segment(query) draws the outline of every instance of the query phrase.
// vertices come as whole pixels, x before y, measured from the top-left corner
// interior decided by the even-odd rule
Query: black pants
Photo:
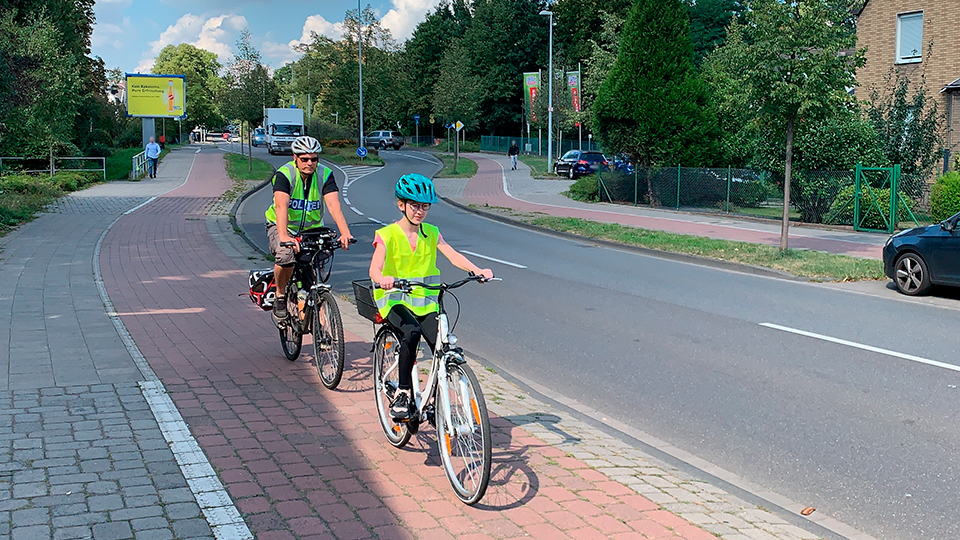
[[[387,317],[388,322],[400,332],[399,367],[399,389],[412,390],[413,385],[412,372],[416,358],[417,349],[421,336],[426,340],[432,351],[435,347],[438,330],[438,324],[437,313],[433,313],[423,316],[416,316],[408,307],[401,305],[397,305],[392,308]]]

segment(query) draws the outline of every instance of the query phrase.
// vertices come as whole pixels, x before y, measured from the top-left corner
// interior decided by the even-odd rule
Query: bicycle
[[[490,424],[483,394],[476,376],[466,362],[451,329],[457,324],[450,325],[443,303],[446,293],[469,282],[501,281],[497,278],[486,280],[479,276],[473,275],[455,283],[434,285],[397,279],[393,288],[408,292],[415,286],[438,291],[439,319],[437,341],[425,387],[421,389],[415,362],[413,370],[415,413],[409,421],[396,423],[390,415],[390,406],[398,389],[399,351],[400,336],[398,330],[376,312],[370,280],[353,281],[359,314],[382,326],[375,334],[373,346],[373,368],[374,390],[380,424],[389,443],[398,449],[406,445],[425,420],[436,428],[441,459],[444,471],[459,499],[467,505],[476,504],[483,496],[489,482],[492,458]]]
[[[294,272],[287,284],[286,293],[288,317],[277,324],[283,351],[288,360],[295,361],[301,352],[303,334],[312,334],[316,365],[322,384],[329,389],[335,389],[341,381],[345,356],[342,319],[331,286],[326,283],[331,273],[334,251],[340,247],[337,233],[326,227],[304,230],[295,238],[300,245],[300,249],[295,258]],[[280,246],[293,247],[294,242],[281,242]]]

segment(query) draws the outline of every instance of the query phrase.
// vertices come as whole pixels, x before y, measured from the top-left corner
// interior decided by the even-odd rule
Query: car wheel
[[[924,260],[920,256],[915,253],[906,253],[898,258],[895,264],[895,282],[898,289],[902,294],[913,296],[921,295],[927,292],[931,285],[928,268]]]
[[[575,179],[575,174],[573,166],[571,166],[568,172],[568,176],[570,180]]]
[[[385,150],[387,146],[385,141],[380,141],[378,148],[380,150]]]
[[[395,151],[399,151],[401,147],[401,145],[393,145],[393,147]]]

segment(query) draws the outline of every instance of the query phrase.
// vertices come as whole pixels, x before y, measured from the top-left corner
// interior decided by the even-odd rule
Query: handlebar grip
[[[355,238],[351,238],[349,241],[350,244],[355,244],[359,241]]]
[[[282,247],[294,247],[296,246],[296,242],[280,242],[279,246],[280,245]]]

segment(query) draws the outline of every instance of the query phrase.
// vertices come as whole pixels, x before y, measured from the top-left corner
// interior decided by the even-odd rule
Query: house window
[[[914,13],[899,14],[897,20],[896,45],[897,63],[916,63],[922,61],[923,39],[923,12],[912,12]]]

